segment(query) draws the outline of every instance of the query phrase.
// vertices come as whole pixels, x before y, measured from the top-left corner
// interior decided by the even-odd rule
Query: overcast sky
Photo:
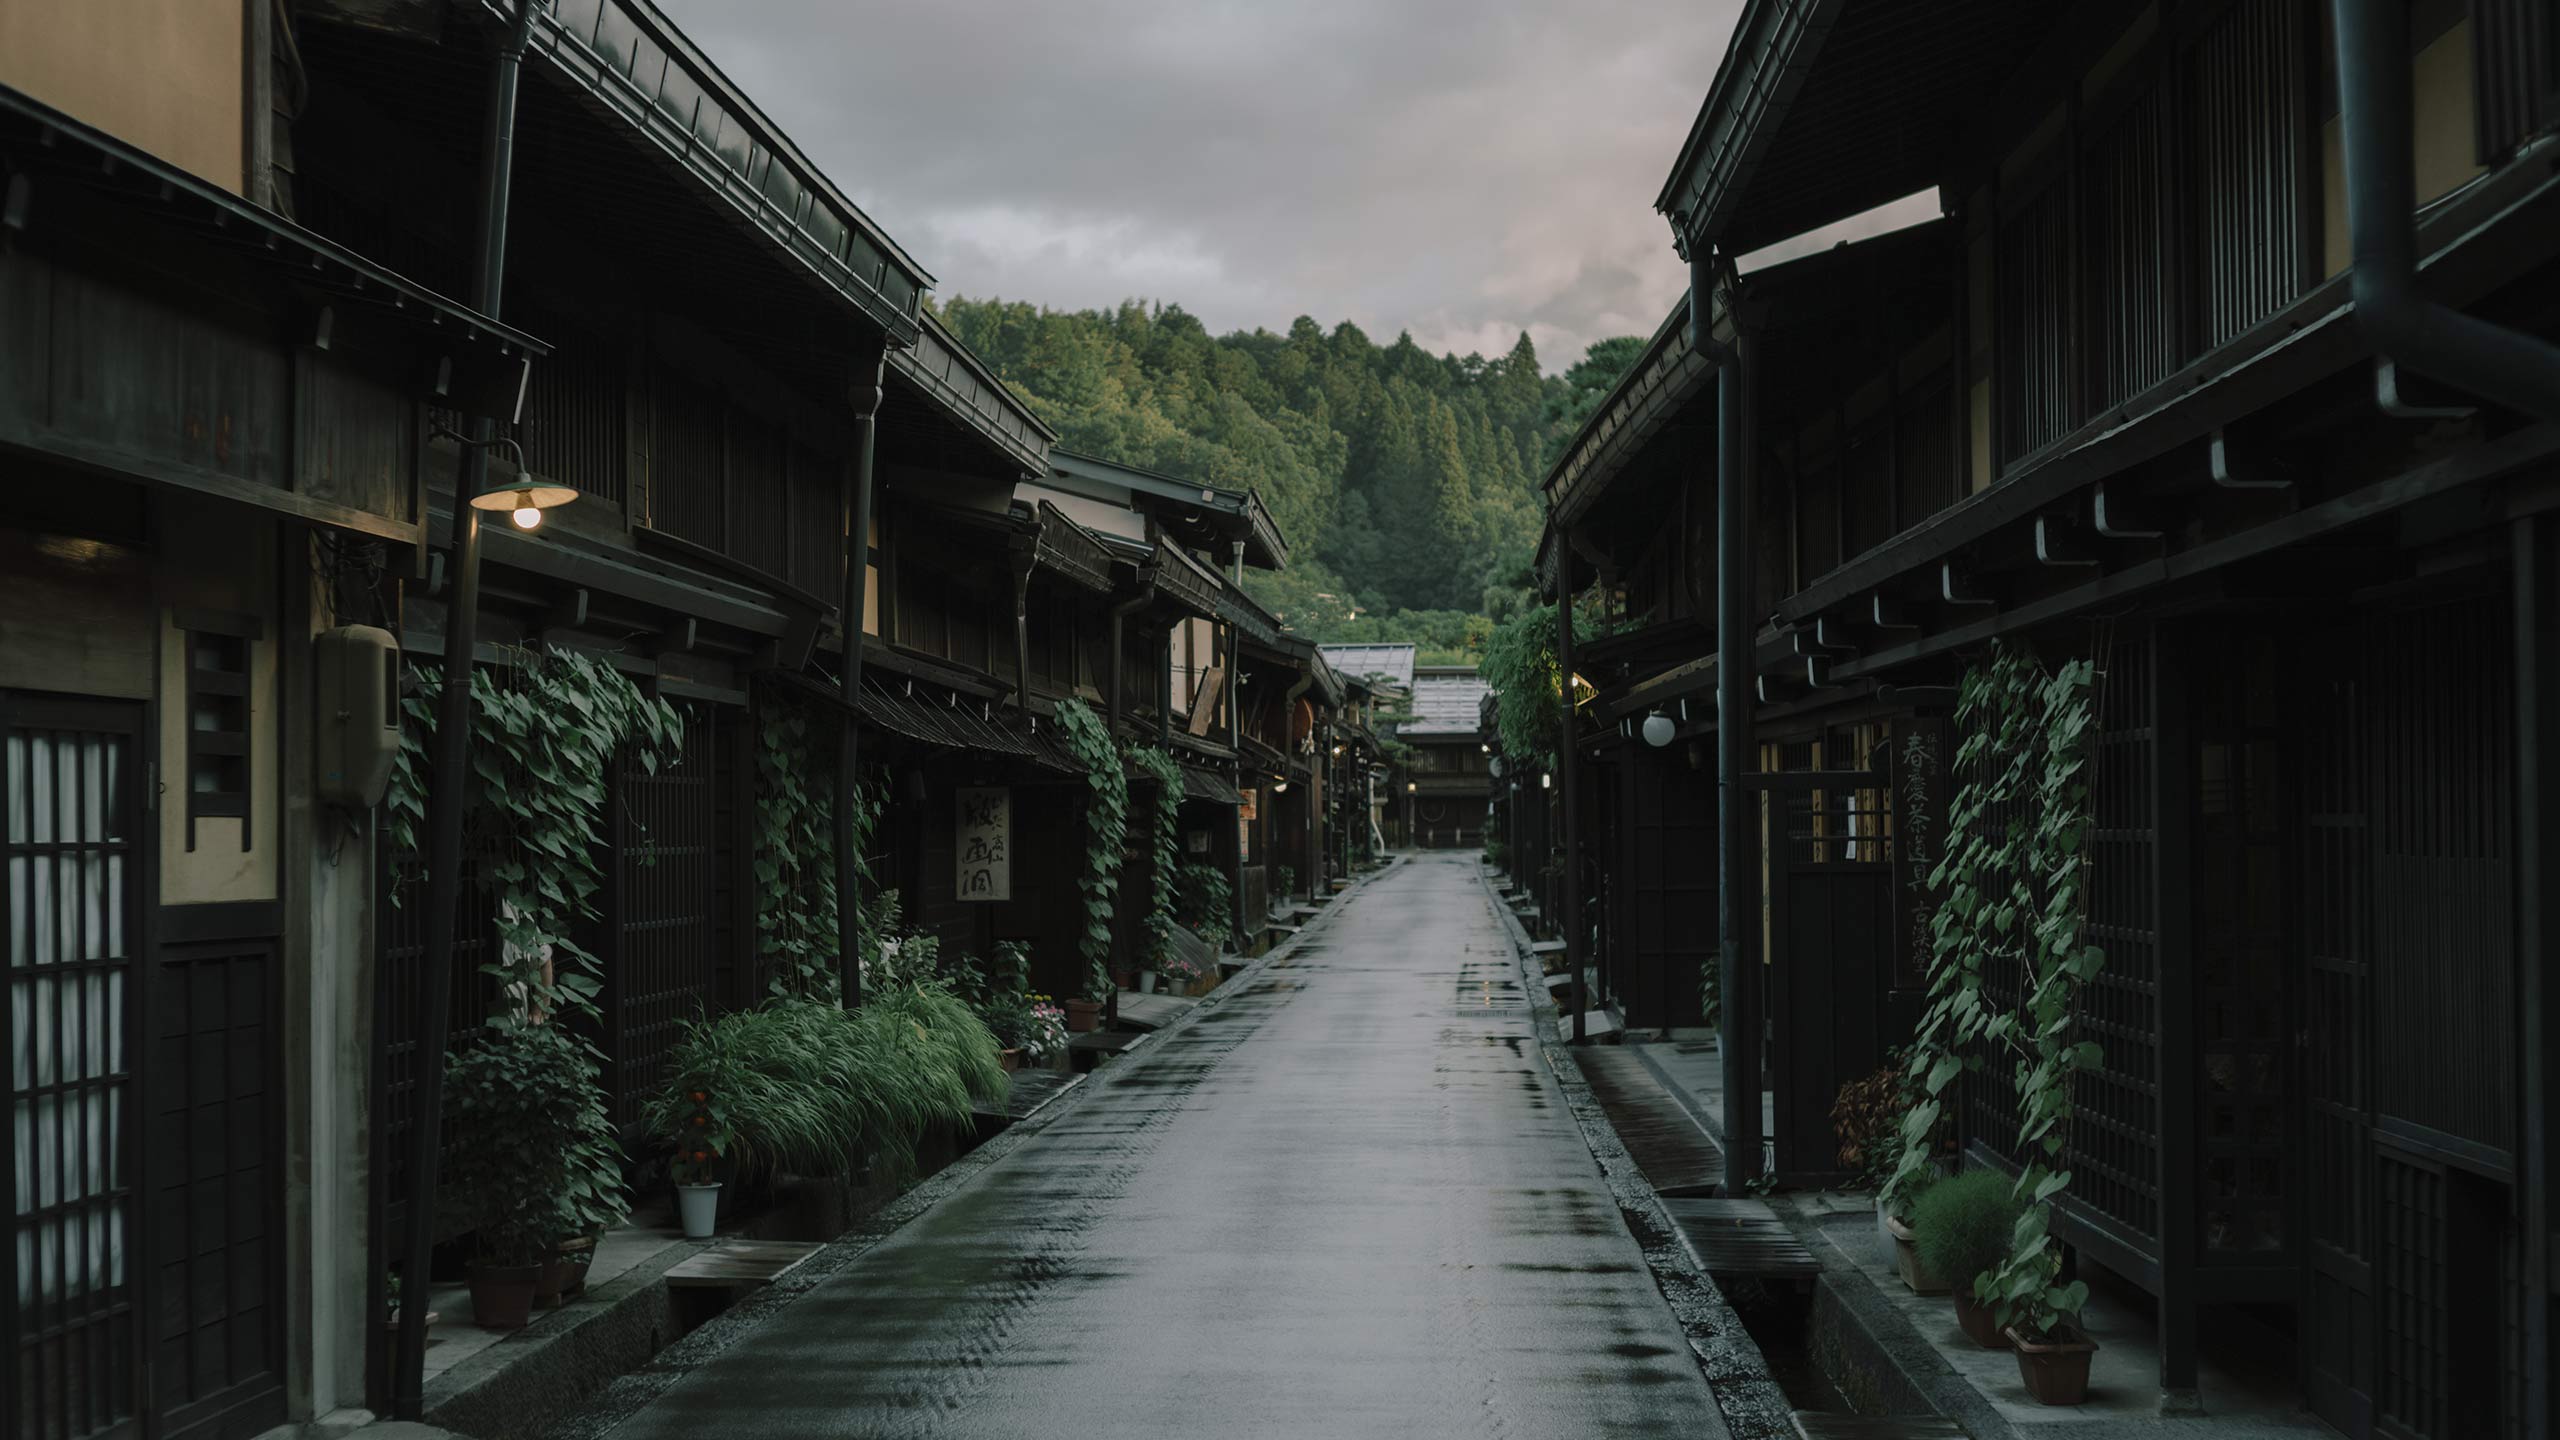
[[[937,277],[938,294],[1019,298],[1061,309],[1106,306],[1128,296],[1181,302],[1214,331],[1350,318],[1382,343],[1406,328],[1429,349],[1502,353],[1525,328],[1552,372],[1600,337],[1652,331],[1686,283],[1653,200],[1712,78],[1740,0],[1076,0],[659,0],[667,11],[865,210]]]

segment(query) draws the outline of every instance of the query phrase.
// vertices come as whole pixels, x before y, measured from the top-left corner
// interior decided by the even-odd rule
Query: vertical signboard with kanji
[[[1010,791],[1004,787],[961,787],[956,791],[957,819],[955,842],[957,898],[962,901],[997,902],[1010,901]]]

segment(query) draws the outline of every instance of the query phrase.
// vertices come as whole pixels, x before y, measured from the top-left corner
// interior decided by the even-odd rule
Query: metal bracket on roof
[[[2040,564],[2051,567],[2081,567],[2097,565],[2099,559],[2088,550],[2070,522],[2054,516],[2039,516],[2035,521],[2034,534],[2036,557]]]
[[[2095,487],[2093,510],[2096,532],[2100,537],[2113,540],[2143,540],[2160,538],[2164,532],[2156,518],[2144,512],[2140,506],[2116,500],[2111,495],[2107,482],[2102,481]]]
[[[1941,596],[1948,605],[1994,607],[1998,603],[1994,597],[1977,589],[1970,576],[1964,574],[1950,561],[1941,565]]]
[[[2280,462],[2270,460],[2248,461],[2236,456],[2224,430],[2217,429],[2212,433],[2208,453],[2209,472],[2214,485],[2227,489],[2287,489],[2295,482]]]

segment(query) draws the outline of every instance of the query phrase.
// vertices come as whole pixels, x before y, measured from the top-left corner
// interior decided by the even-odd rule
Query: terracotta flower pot
[[[1917,1254],[1913,1232],[1897,1217],[1887,1216],[1886,1224],[1895,1242],[1897,1269],[1903,1281],[1915,1294],[1929,1295],[1948,1293],[1951,1287],[1932,1273]]]
[[[518,1330],[529,1324],[535,1292],[542,1266],[496,1266],[474,1263],[470,1270],[469,1287],[473,1303],[474,1323],[486,1329]]]
[[[536,1266],[536,1279],[532,1298],[534,1306],[541,1309],[554,1309],[560,1304],[563,1292],[569,1278],[569,1263],[565,1256],[555,1256]]]
[[[2042,1405],[2059,1406],[2083,1404],[2087,1396],[2089,1370],[2097,1344],[2075,1327],[2066,1326],[2044,1341],[2028,1340],[2013,1327],[2004,1332],[2016,1352],[2021,1379],[2030,1396]]]
[[[999,1059],[1002,1069],[1009,1073],[1019,1071],[1023,1065],[1026,1051],[1021,1048],[1006,1048],[999,1051]]]
[[[1963,1333],[1977,1345],[1985,1349],[1998,1350],[2012,1348],[1998,1322],[1993,1309],[1975,1301],[1968,1286],[1955,1286],[1951,1291],[1958,1323]]]
[[[1063,1003],[1069,1033],[1088,1033],[1094,1031],[1099,1023],[1102,1007],[1097,1001],[1070,999]]]
[[[566,1277],[559,1293],[564,1300],[582,1293],[585,1287],[588,1270],[594,1260],[596,1247],[601,1239],[601,1235],[581,1237],[562,1242],[560,1249]]]

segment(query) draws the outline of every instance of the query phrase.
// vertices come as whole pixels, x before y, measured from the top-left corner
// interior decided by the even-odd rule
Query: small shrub
[[[474,1232],[479,1258],[490,1263],[521,1266],[545,1258],[559,1242],[607,1228],[623,1214],[619,1150],[601,1101],[594,1055],[585,1045],[551,1024],[486,1028],[457,1045],[448,1061],[444,1107],[454,1140],[438,1189],[446,1227]]]
[[[2010,1250],[2012,1233],[2021,1212],[2010,1180],[1996,1171],[1975,1168],[1932,1185],[1913,1204],[1911,1221],[1916,1249],[1929,1270],[1949,1284],[1969,1291],[1976,1276],[1998,1268]]]
[[[1177,876],[1178,919],[1188,928],[1215,941],[1225,942],[1232,928],[1232,890],[1227,875],[1216,866],[1194,862],[1182,865]]]
[[[1841,1085],[1829,1115],[1838,1145],[1838,1164],[1857,1173],[1862,1185],[1880,1186],[1893,1172],[1900,1155],[1900,1131],[1906,1107],[1899,1065],[1889,1064],[1862,1078]]]

